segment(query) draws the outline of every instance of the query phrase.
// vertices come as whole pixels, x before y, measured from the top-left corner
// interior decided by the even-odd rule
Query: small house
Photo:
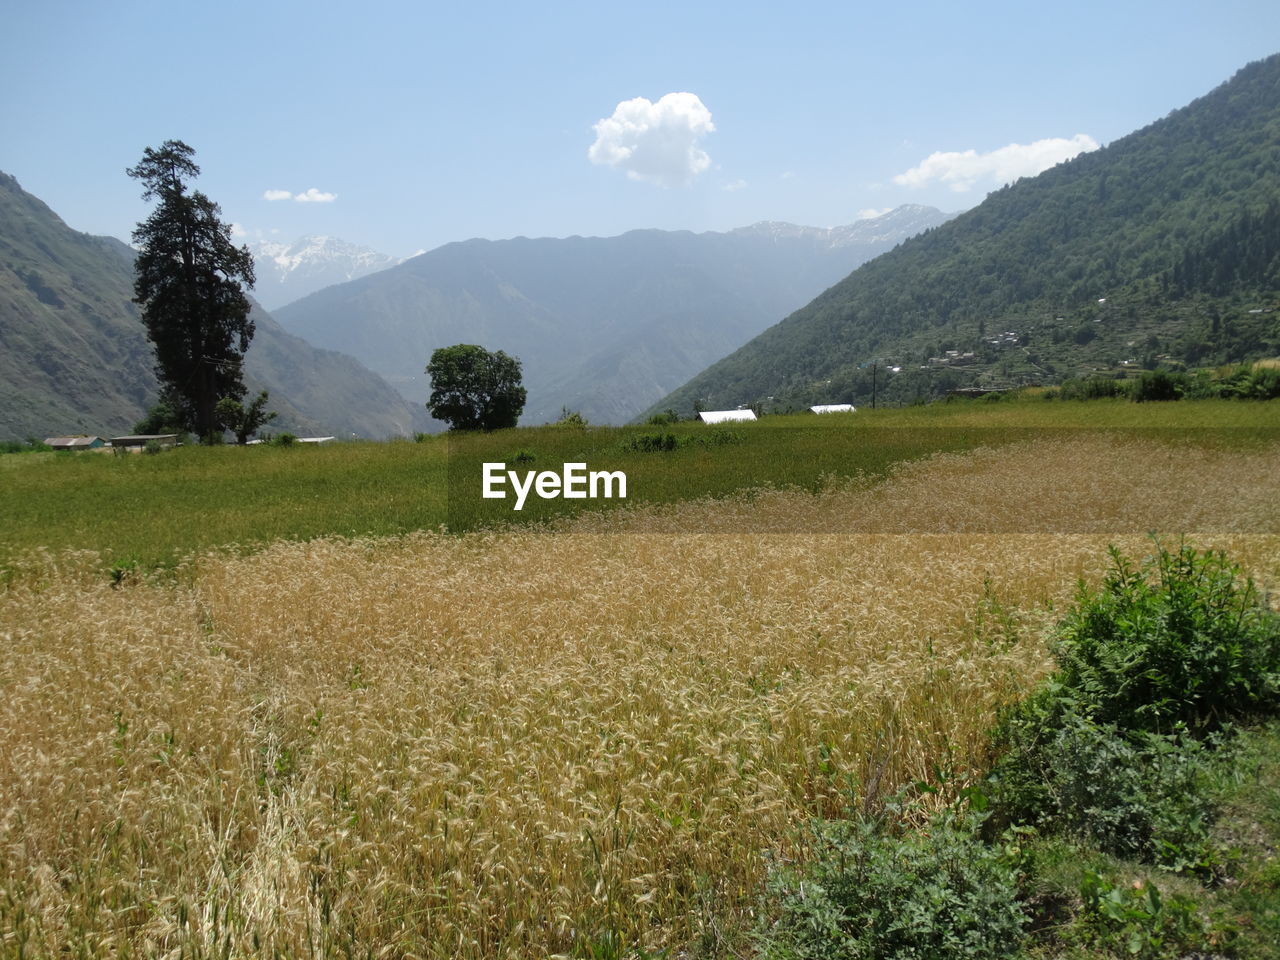
[[[107,441],[98,436],[80,436],[54,437],[46,438],[44,443],[55,450],[74,450],[99,449],[106,446]]]

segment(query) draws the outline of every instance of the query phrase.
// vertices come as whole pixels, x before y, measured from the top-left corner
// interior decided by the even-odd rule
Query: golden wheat
[[[1024,693],[1047,670],[1046,629],[1081,579],[1100,575],[1108,542],[1141,554],[1147,529],[1193,533],[1197,542],[1226,548],[1265,584],[1280,573],[1280,451],[1225,452],[1093,437],[912,464],[884,485],[832,482],[819,496],[776,490],[731,500],[586,517],[550,529],[276,544],[249,557],[218,553],[191,559],[170,582],[106,582],[90,556],[29,557],[0,596],[0,943],[20,955],[293,956],[542,957],[619,944],[675,948],[749,922],[769,859],[798,855],[798,823],[983,760],[984,734],[998,706]]]

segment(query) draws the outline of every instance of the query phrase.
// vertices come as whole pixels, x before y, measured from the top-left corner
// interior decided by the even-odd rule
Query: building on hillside
[[[74,450],[99,449],[106,446],[107,441],[98,436],[84,436],[55,437],[46,438],[44,443],[56,450]]]
[[[811,406],[810,410],[817,414],[856,412],[856,408],[851,404],[824,404]]]
[[[758,418],[753,411],[749,409],[740,410],[716,411],[703,411],[698,414],[701,421],[708,424],[713,424],[725,422],[754,421]]]

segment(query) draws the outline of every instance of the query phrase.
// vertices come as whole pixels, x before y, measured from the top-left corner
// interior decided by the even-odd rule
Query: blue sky
[[[1055,156],[1115,140],[1207,92],[1246,63],[1280,51],[1280,5],[1272,0],[1202,2],[946,3],[575,3],[507,4],[222,2],[213,4],[17,0],[0,34],[0,165],[77,229],[124,238],[149,209],[123,171],[148,147],[179,138],[194,147],[204,173],[197,183],[250,238],[329,234],[399,256],[469,237],[610,235],[636,228],[723,230],[769,218],[828,227],[910,201],[956,210],[974,205],[1001,180],[1052,162]]]

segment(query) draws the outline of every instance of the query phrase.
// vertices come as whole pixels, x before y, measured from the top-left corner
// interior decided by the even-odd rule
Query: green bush
[[[1174,553],[1163,548],[1139,567],[1112,549],[1113,568],[1096,591],[1081,585],[1075,605],[1059,625],[1054,651],[1059,670],[1031,697],[1007,713],[993,738],[1000,760],[992,775],[1000,818],[1078,836],[1113,854],[1152,862],[1173,870],[1212,868],[1215,855],[1209,837],[1218,764],[1228,721],[1274,711],[1280,703],[1280,618],[1261,603],[1254,586],[1220,553],[1183,547]]]
[[[1018,900],[1018,856],[1004,847],[985,844],[978,838],[975,821],[967,822],[952,810],[935,818],[926,830],[895,832],[884,820],[867,818],[822,823],[814,827],[817,858],[806,866],[779,870],[771,877],[770,891],[780,904],[780,913],[764,934],[760,956],[769,960],[807,960],[813,958],[875,958],[879,960],[951,960],[955,958],[996,958],[1016,955],[1022,943],[1025,918]]]
[[[673,424],[679,422],[680,418],[678,414],[672,409],[667,410],[650,416],[646,422],[647,425],[656,426],[661,426]]]
[[[1280,368],[1272,367],[1255,367],[1249,374],[1243,394],[1249,399],[1266,400],[1280,398]]]
[[[1129,396],[1130,382],[1112,378],[1095,376],[1083,379],[1070,378],[1064,381],[1059,389],[1058,396],[1064,400],[1088,400]]]
[[[1133,385],[1132,399],[1137,402],[1162,401],[1175,401],[1182,397],[1188,386],[1188,377],[1182,373],[1174,373],[1161,369],[1145,371]]]
[[[1270,712],[1280,705],[1280,618],[1262,603],[1255,588],[1221,552],[1199,553],[1186,545],[1174,553],[1164,549],[1137,567],[1112,548],[1113,568],[1098,591],[1080,587],[1075,606],[1060,626],[1055,649],[1060,684],[1086,717],[1134,730],[1170,730],[1177,722],[1198,728],[1261,712]]]
[[[1006,754],[995,775],[994,797],[1005,819],[1082,840],[1111,855],[1152,863],[1174,871],[1208,871],[1216,860],[1209,833],[1216,813],[1216,773],[1228,752],[1216,753],[1217,739],[1209,746],[1185,733],[1126,732],[1111,724],[1100,724],[1071,711],[1056,711],[1052,723],[1046,722],[1042,702],[1004,726]]]
[[[571,411],[566,407],[562,407],[561,415],[554,425],[557,426],[575,428],[579,429],[586,428],[589,424],[588,420],[578,411]]]

